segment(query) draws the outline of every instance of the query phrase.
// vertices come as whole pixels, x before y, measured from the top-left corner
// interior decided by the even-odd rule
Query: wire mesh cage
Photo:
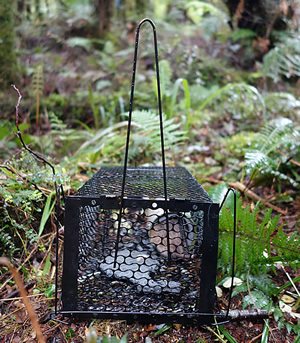
[[[141,319],[155,321],[175,320],[185,322],[192,320],[199,323],[199,313],[211,313],[213,309],[216,272],[218,233],[218,219],[219,205],[213,203],[207,194],[190,173],[183,167],[166,168],[168,198],[166,210],[163,188],[164,183],[162,168],[128,168],[123,207],[119,217],[120,195],[122,183],[123,167],[103,167],[74,195],[66,199],[65,236],[62,305],[62,312],[104,318]]]
[[[213,322],[214,313],[215,287],[217,263],[219,204],[213,202],[207,193],[185,167],[166,167],[165,161],[163,129],[156,35],[155,24],[149,19],[143,19],[137,28],[128,126],[124,165],[120,167],[103,167],[73,195],[66,198],[65,208],[64,255],[62,285],[62,306],[58,311],[67,316],[135,320],[151,322],[171,322],[193,324],[208,324]],[[158,94],[158,101],[161,141],[162,167],[131,167],[127,166],[138,45],[139,29],[144,22],[149,22],[153,28]],[[218,314],[223,318],[228,316],[228,310],[226,315]]]

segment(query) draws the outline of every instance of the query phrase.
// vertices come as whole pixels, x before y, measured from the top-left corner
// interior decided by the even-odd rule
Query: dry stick
[[[0,302],[6,302],[11,301],[20,300],[23,298],[21,297],[14,297],[12,298],[8,298],[0,299]],[[32,298],[40,296],[44,296],[44,294],[42,293],[33,295],[28,296],[27,294],[27,298]]]
[[[293,281],[290,276],[285,269],[285,268],[282,264],[281,266],[283,270],[287,276],[290,282],[294,288],[298,296],[300,297],[300,295],[299,291],[296,286],[294,282]]]
[[[286,215],[287,213],[287,211],[280,208],[274,205],[273,205],[250,190],[243,184],[240,182],[229,182],[228,185],[244,193],[250,197],[251,199],[262,202],[265,206],[272,208],[279,213]],[[223,181],[217,180],[213,178],[208,177],[205,179],[209,182],[214,183],[223,183]]]
[[[261,333],[252,339],[251,340],[249,343],[253,343],[259,338],[262,336],[262,333]]]
[[[298,166],[300,166],[300,163],[292,159],[292,156],[291,158],[287,160],[288,163],[288,161]],[[276,151],[283,156],[284,156],[284,153],[283,153],[279,150]]]
[[[21,142],[25,150],[27,150],[35,159],[48,165],[52,170],[53,175],[56,175],[54,166],[47,160],[42,156],[28,147],[24,141],[19,126],[19,108],[22,97],[22,96],[18,88],[14,85],[11,86],[17,91],[19,97],[18,100],[16,107],[16,121],[15,121],[17,129],[17,136]],[[55,180],[55,187],[57,193],[57,184]]]
[[[45,343],[45,339],[44,338],[38,322],[38,319],[34,310],[27,296],[26,290],[24,289],[24,285],[19,274],[13,267],[8,259],[4,257],[0,257],[0,264],[2,264],[9,268],[10,271],[18,287],[24,303],[31,320],[33,326],[36,332],[36,335],[39,343]]]

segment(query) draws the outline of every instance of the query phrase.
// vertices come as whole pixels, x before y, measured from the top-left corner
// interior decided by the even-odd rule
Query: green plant
[[[274,271],[274,264],[279,261],[283,261],[291,266],[295,270],[300,267],[298,259],[300,242],[300,235],[295,231],[289,236],[284,233],[282,226],[278,226],[279,216],[272,217],[272,209],[268,210],[260,222],[258,215],[260,207],[258,202],[251,212],[250,205],[244,208],[240,199],[237,200],[237,224],[238,228],[237,232],[236,253],[236,271],[239,276],[250,268],[253,275],[256,275],[262,272],[266,273],[272,269]],[[230,196],[226,204],[226,208],[223,208],[220,214],[219,223],[220,229],[219,254],[218,268],[229,273],[232,267],[233,240],[231,228],[233,227],[233,200]],[[227,185],[221,184],[208,191],[213,200],[220,203],[220,199],[227,190]]]
[[[260,69],[265,75],[271,78],[276,82],[278,82],[281,76],[285,76],[286,78],[290,78],[294,76],[300,77],[300,46],[298,37],[294,37],[285,39],[274,48],[272,49],[264,56],[263,63]]]
[[[264,95],[264,99],[269,113],[271,112],[272,114],[277,115],[279,115],[278,114],[282,116],[283,114],[291,118],[293,115],[297,116],[297,111],[299,110],[300,106],[300,101],[296,99],[294,95],[290,93],[284,92],[269,92]]]
[[[130,159],[137,158],[143,151],[146,156],[152,156],[157,153],[161,151],[161,147],[160,126],[159,118],[157,114],[151,111],[141,110],[143,111],[132,111],[132,121],[136,124],[132,136],[132,142],[130,155]],[[179,131],[180,125],[179,123],[175,123],[173,118],[168,120],[167,120],[165,115],[163,114],[164,147],[166,151],[170,149],[175,145],[180,143],[185,139],[184,134],[180,129]],[[128,114],[124,115],[128,117]]]
[[[92,130],[86,125],[79,121],[75,121],[83,128],[74,128],[70,127],[59,118],[58,119],[57,113],[51,112],[47,113],[50,126],[50,130],[43,135],[39,136],[31,136],[29,140],[35,142],[35,148],[40,151],[47,155],[51,155],[55,149],[57,155],[70,155],[76,151],[82,142],[86,141],[92,134]]]
[[[22,248],[26,251],[27,244],[37,241],[38,237],[35,229],[36,217],[41,210],[42,202],[42,193],[36,189],[32,188],[32,184],[20,176],[15,167],[8,167],[8,170],[2,165],[1,172],[3,180],[0,186],[0,206],[1,210],[0,221],[1,225],[0,234],[2,244],[0,250],[1,255],[6,254],[11,256],[17,251]]]
[[[258,202],[252,211],[249,206],[243,207],[240,199],[238,197],[237,204],[237,223],[236,252],[235,265],[237,275],[243,280],[241,284],[235,287],[232,295],[233,297],[241,293],[249,293],[243,296],[243,308],[253,307],[263,309],[267,309],[269,313],[274,313],[274,317],[279,327],[285,325],[289,333],[292,329],[297,335],[300,330],[300,326],[290,324],[286,318],[285,312],[289,311],[289,315],[293,316],[297,318],[298,314],[292,311],[292,307],[286,310],[287,306],[281,305],[280,300],[283,292],[289,287],[293,285],[300,280],[299,276],[287,283],[279,287],[277,285],[267,273],[272,272],[277,273],[278,268],[286,266],[292,267],[295,271],[299,269],[300,265],[299,258],[300,235],[296,231],[289,235],[285,234],[282,226],[278,225],[279,216],[272,217],[272,209],[268,210],[260,220],[258,215],[260,211],[259,203]],[[233,241],[232,233],[231,229],[233,225],[233,196],[230,194],[220,213],[219,222],[220,226],[219,243],[219,254],[218,267],[220,274],[224,276],[231,272],[232,267]],[[208,191],[213,200],[220,203],[227,191],[227,185],[221,184]],[[269,332],[268,322],[266,320],[263,332],[263,338],[265,342]],[[224,329],[219,326],[220,331],[230,342],[234,342],[227,334]],[[227,279],[221,278],[219,282],[221,286]]]
[[[5,164],[0,166],[1,183],[0,188],[0,206],[1,210],[0,215],[0,229],[2,245],[0,245],[0,253],[5,254],[12,255],[19,250],[27,251],[27,247],[33,243],[38,241],[44,231],[46,224],[54,205],[55,201],[50,205],[53,186],[55,182],[62,183],[66,180],[62,174],[53,175],[51,170],[37,161],[30,153],[24,150],[21,154],[13,158]]]
[[[248,149],[247,148],[245,156],[246,172],[252,176],[250,177],[260,183],[265,182],[274,183],[274,179],[278,181],[278,190],[281,191],[281,183],[290,183],[292,186],[297,187],[299,178],[296,167],[297,167],[297,163],[293,160],[293,156],[297,156],[300,151],[299,128],[294,125],[293,121],[287,118],[277,118],[265,126],[260,134],[256,138],[257,142],[254,148]]]
[[[97,334],[96,330],[92,327],[90,327],[86,335],[87,343],[127,343],[127,335],[125,335],[121,338],[119,340],[119,338],[115,336],[109,337],[106,336],[102,337],[98,337]]]
[[[222,8],[222,4],[219,2],[217,6],[211,3],[204,1],[193,1],[186,1],[184,8],[189,18],[202,29],[204,39],[208,40],[215,34],[220,32],[220,30],[229,32],[229,28],[225,24],[228,20],[228,16],[224,8]]]
[[[245,148],[246,149],[254,145],[257,141],[257,137],[259,134],[255,132],[249,131],[251,132],[243,131],[231,136],[227,136],[224,138],[225,150],[231,153],[234,153],[235,156],[244,157],[245,152]]]
[[[43,94],[44,90],[44,80],[43,67],[42,65],[38,65],[35,70],[32,80],[32,91],[35,97],[36,103],[36,125],[40,124],[39,123],[39,117],[40,103],[40,99]]]
[[[267,120],[266,106],[263,98],[258,89],[253,86],[243,83],[236,83],[232,84],[229,84],[219,89],[211,95],[202,103],[198,109],[200,113],[211,101],[220,99],[221,95],[225,96],[226,100],[223,98],[221,102],[226,109],[226,111],[230,112],[238,118],[238,119],[247,117],[253,112],[257,105],[256,106],[257,101],[260,105],[263,113],[263,118],[266,124]],[[257,109],[255,112],[259,112]],[[224,111],[224,108],[221,109]]]
[[[134,159],[137,160],[143,157],[150,157],[161,151],[160,126],[158,115],[151,111],[132,111],[132,130],[129,155],[129,161]],[[104,158],[108,156],[110,160],[115,157],[120,160],[120,151],[124,149],[126,138],[124,130],[128,124],[127,120],[113,125],[105,129],[98,130],[96,133],[92,134],[90,139],[83,143],[73,158],[77,160],[79,156],[86,156],[90,161],[90,163],[94,164],[102,154]],[[167,119],[164,115],[164,141],[166,150],[170,149],[174,144],[178,144],[185,139],[184,134],[181,130],[178,130],[180,124],[174,122],[174,119],[165,120]],[[121,116],[128,117],[128,113],[123,113]]]
[[[100,98],[99,100],[99,96],[96,102],[96,100],[91,86],[89,84],[88,89],[88,95],[90,103],[91,108],[93,113],[94,122],[96,130],[98,130],[100,126],[100,118],[101,120],[101,124],[102,128],[108,127],[113,124],[117,117],[117,113],[124,113],[124,101],[122,96],[116,97],[109,102],[106,107],[108,107],[106,110],[103,105],[98,105]],[[97,91],[101,90],[101,86],[102,87],[112,86],[110,82],[106,80],[101,80],[97,82],[96,87]]]
[[[191,103],[188,82],[185,78],[178,78],[174,83],[173,88],[171,85],[172,72],[170,64],[167,60],[162,60],[159,62],[160,76],[160,85],[162,101],[164,102],[164,106],[167,120],[173,118],[174,114],[174,109],[177,96],[181,85],[182,85],[184,91],[185,97],[185,107],[186,113],[184,123],[184,129],[187,133],[191,125],[190,111]],[[153,77],[152,81],[155,88],[157,95],[157,86],[156,79]]]

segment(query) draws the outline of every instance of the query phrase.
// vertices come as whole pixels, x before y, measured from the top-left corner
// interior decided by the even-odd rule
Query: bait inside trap
[[[73,195],[65,198],[65,208],[64,253],[61,301],[59,305],[55,304],[55,314],[61,314],[72,317],[88,317],[162,323],[209,324],[226,320],[230,318],[255,317],[258,313],[238,313],[234,311],[229,312],[231,293],[227,311],[214,311],[218,245],[218,230],[219,212],[230,190],[234,192],[234,205],[236,201],[235,190],[229,189],[221,205],[213,202],[209,196],[188,170],[183,167],[166,167],[165,161],[163,129],[156,33],[155,24],[149,19],[143,19],[137,27],[130,104],[124,165],[120,167],[103,167]],[[161,142],[162,167],[127,167],[134,89],[139,32],[141,25],[148,21],[153,28]],[[233,223],[233,231],[235,236],[236,211],[234,208]],[[234,275],[234,260],[235,242],[234,238],[233,255],[232,280]],[[57,294],[58,276],[56,272],[56,300]]]

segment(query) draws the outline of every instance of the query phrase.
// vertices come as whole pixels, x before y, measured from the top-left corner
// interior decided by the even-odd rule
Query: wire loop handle
[[[160,78],[159,72],[158,53],[157,44],[156,27],[153,21],[149,18],[145,18],[137,25],[134,57],[131,88],[130,103],[128,121],[127,134],[124,164],[122,184],[120,202],[119,200],[120,207],[118,219],[118,225],[116,247],[115,252],[114,267],[116,267],[116,263],[120,236],[121,216],[122,210],[124,203],[124,199],[126,178],[128,159],[129,144],[131,127],[133,104],[135,81],[137,59],[139,36],[140,28],[145,22],[149,22],[152,27],[153,31],[154,50],[155,54],[155,59],[157,82],[158,104],[160,125],[161,147],[162,159],[164,188],[165,206],[166,219],[167,239],[168,257],[169,263],[171,258],[170,246],[169,237],[169,233],[167,201],[168,197],[167,193],[166,172],[164,142],[163,126],[162,107],[161,101]]]
[[[231,278],[232,278],[231,282],[230,293],[226,315],[225,317],[228,318],[229,314],[230,307],[231,303],[231,299],[234,285],[235,267],[235,260],[236,240],[236,201],[237,195],[236,197],[236,192],[233,188],[229,188],[226,193],[221,204],[219,208],[219,214],[226,200],[228,195],[229,195],[230,191],[233,193],[234,199],[234,206],[233,221],[234,219],[233,226],[233,244],[232,263],[232,273]]]

